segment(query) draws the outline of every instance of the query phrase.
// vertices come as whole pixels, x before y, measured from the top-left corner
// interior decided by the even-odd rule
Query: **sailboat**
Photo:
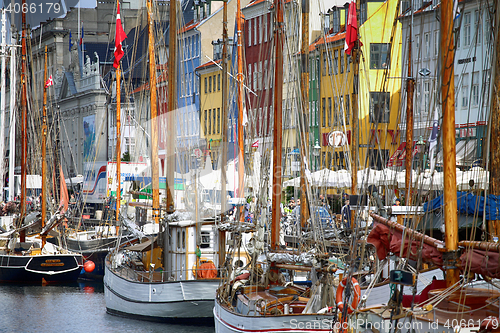
[[[173,192],[173,183],[174,165],[167,160],[167,194],[166,203],[160,207],[158,150],[158,118],[156,96],[157,92],[153,10],[153,0],[147,0],[149,43],[149,63],[151,122],[151,131],[152,205],[144,204],[144,208],[151,208],[155,226],[161,226],[158,236],[145,237],[138,232],[136,234],[141,243],[118,247],[106,256],[104,280],[106,308],[108,313],[123,316],[155,321],[183,321],[194,323],[191,319],[202,320],[212,320],[212,310],[215,291],[219,284],[218,271],[213,261],[218,253],[217,236],[213,221],[205,226],[202,222],[174,211]],[[170,78],[175,77],[176,57],[176,22],[177,6],[171,5],[170,10],[170,35],[168,68]],[[174,117],[176,90],[175,80],[169,80],[168,128],[169,138],[175,137]],[[171,139],[166,151],[169,158],[174,156],[173,145],[175,140]],[[165,210],[167,216],[161,220],[160,209]],[[121,216],[120,221],[129,222],[126,216]],[[207,257],[200,257],[205,253]]]
[[[22,16],[22,52],[21,71],[22,93],[21,98],[22,126],[21,197],[20,213],[15,223],[16,228],[0,234],[0,282],[21,283],[40,283],[44,282],[51,283],[72,282],[76,281],[83,266],[83,255],[72,253],[45,241],[49,231],[64,220],[67,207],[67,192],[64,181],[64,177],[61,177],[61,206],[48,220],[47,215],[47,194],[46,139],[47,135],[46,90],[49,85],[47,81],[47,46],[45,51],[44,94],[42,124],[42,199],[41,203],[42,209],[41,214],[34,212],[27,214],[26,180],[27,132],[27,85],[26,81],[27,69],[27,58],[26,37],[27,33],[25,12]],[[31,232],[33,236],[26,236]]]

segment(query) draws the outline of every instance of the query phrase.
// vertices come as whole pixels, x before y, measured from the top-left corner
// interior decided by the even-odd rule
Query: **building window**
[[[252,44],[257,45],[257,39],[258,35],[257,37],[258,32],[257,19],[255,19],[257,18],[253,19],[254,23],[253,25],[254,29],[254,43]]]
[[[347,126],[350,122],[350,97],[349,95],[345,95],[345,119]]]
[[[425,58],[429,58],[431,53],[430,33],[426,33],[424,36],[425,52]]]
[[[334,116],[334,126],[339,126],[339,116],[340,110],[339,105],[342,105],[342,101],[343,97],[341,96],[339,97],[334,97],[334,110],[333,108]]]
[[[322,152],[321,164],[321,168],[326,168],[326,152]]]
[[[479,10],[476,10],[475,13],[475,20],[476,38],[477,44],[480,44],[482,40],[482,23]]]
[[[344,72],[344,53],[342,52],[339,53],[340,57],[340,73],[343,74]]]
[[[483,105],[485,106],[489,105],[489,101],[490,83],[490,70],[486,70],[484,71],[483,72],[483,78],[482,82],[483,88]]]
[[[250,20],[252,19],[248,20],[248,46],[251,46],[252,44],[252,24],[251,26],[252,20]]]
[[[469,87],[468,89],[469,81],[469,74],[463,74],[462,83],[462,108],[467,108],[469,104],[469,99],[468,101],[469,93]]]
[[[338,55],[339,51],[338,50],[334,50],[334,57],[333,70],[333,74],[336,75],[338,74]]]
[[[471,14],[470,12],[464,14],[464,18],[463,35],[464,46],[469,46],[471,41]]]
[[[219,75],[218,73],[217,80],[217,85],[218,89],[216,90],[220,91],[221,77],[220,73]]]
[[[325,98],[322,98],[322,126],[325,127],[326,127],[326,111]]]
[[[217,108],[217,132],[219,135],[220,131],[220,108]]]
[[[332,101],[331,97],[328,97],[328,127],[331,127],[332,113]]]
[[[439,53],[439,31],[435,31],[434,34],[434,56],[437,57]]]
[[[390,119],[390,92],[370,92],[370,122],[375,124],[380,123],[389,123]]]
[[[208,134],[212,134],[212,129],[211,124],[212,126],[211,119],[211,109],[209,109],[208,112]]]
[[[390,65],[390,53],[389,55],[390,48],[390,44],[386,43],[370,43],[370,69],[388,69]]]
[[[472,106],[476,106],[475,107],[479,106],[479,72],[474,72],[472,75]]]
[[[209,83],[209,93],[213,92],[212,91],[212,76],[209,76],[209,81],[208,79]]]
[[[212,133],[215,134],[216,132],[216,111],[217,110],[213,109],[213,126]]]
[[[259,64],[258,81],[258,88],[259,90],[263,90],[263,74],[262,61],[260,61]]]
[[[263,26],[262,19],[264,18],[261,16],[260,15],[258,20],[259,24],[259,44],[263,43],[262,42],[263,28],[262,30]]]
[[[325,76],[326,75],[327,61],[326,52],[323,52],[323,61],[322,72],[322,76]]]
[[[430,83],[429,81],[425,81],[423,84],[423,91],[424,95],[423,106],[423,112],[429,112],[430,110]]]
[[[264,60],[264,79],[264,89],[268,89],[269,85],[268,79],[269,81],[268,70],[268,64],[267,60],[268,59]],[[267,17],[266,20],[264,21],[267,21]]]
[[[204,80],[204,89],[205,95],[207,92],[207,86],[208,88],[207,83],[207,77],[205,77]]]
[[[264,27],[263,25],[264,37],[264,42],[267,42],[268,38],[268,20],[267,15],[264,15],[263,19],[263,23]]]

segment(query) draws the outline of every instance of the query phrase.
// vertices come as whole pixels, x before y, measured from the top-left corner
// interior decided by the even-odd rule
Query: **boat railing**
[[[196,272],[212,272],[212,275],[215,274],[215,277],[207,278],[194,278],[190,270],[183,269],[173,270],[169,271],[170,275],[170,279],[167,279],[163,271],[162,270],[152,271],[145,270],[142,265],[138,265],[136,264],[134,268],[126,266],[122,266],[121,269],[115,271],[117,272],[120,276],[130,281],[149,282],[153,283],[158,282],[175,281],[175,276],[180,276],[182,280],[217,280],[227,271],[223,268],[216,269],[218,268],[206,269],[198,268]],[[186,276],[186,272],[188,274],[188,278],[183,278]]]

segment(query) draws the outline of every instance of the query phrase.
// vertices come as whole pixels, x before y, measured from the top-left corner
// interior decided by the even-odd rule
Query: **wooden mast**
[[[121,89],[120,85],[121,79],[121,74],[120,65],[118,62],[118,66],[116,69],[116,140],[116,175],[117,179],[116,198],[116,221],[119,221],[121,198]]]
[[[42,173],[41,203],[40,201],[41,209],[41,225],[42,231],[45,226],[46,216],[47,216],[46,205],[47,194],[46,181],[47,172],[46,151],[47,127],[47,112],[46,108],[47,100],[47,51],[47,45],[45,45],[44,60],[44,80],[43,78],[44,86],[43,94],[42,121]],[[45,245],[46,241],[46,233],[41,235],[42,241],[42,249]]]
[[[223,29],[222,36],[223,40],[222,63],[222,103],[221,107],[222,127],[222,140],[221,173],[221,224],[224,220],[224,213],[226,212],[227,206],[226,194],[227,190],[226,186],[227,178],[226,170],[228,149],[228,119],[227,110],[228,90],[227,82],[228,80],[227,74],[228,60],[228,34],[227,25],[228,21],[227,14],[227,0],[223,1]],[[225,258],[226,236],[225,231],[219,229],[219,261],[218,263],[220,267],[224,264]]]
[[[453,6],[453,1],[449,0],[443,0],[441,3],[441,18],[440,22],[441,32],[441,51],[442,104],[443,114],[443,138],[444,170],[444,210],[445,232],[445,243],[449,258],[445,264],[446,268],[446,279],[448,288],[453,285],[459,280],[459,271],[456,267],[458,244],[458,231],[456,181],[456,163],[455,140],[455,108],[454,79],[454,44],[453,23],[454,19]]]
[[[303,134],[300,135],[301,158],[300,164],[301,168],[301,175],[300,182],[301,190],[300,223],[303,228],[306,227],[307,220],[309,219],[309,209],[307,193],[308,184],[307,184],[305,160],[309,161],[309,146],[310,142],[309,135],[309,57],[309,0],[302,0],[302,32],[301,55],[301,88],[302,110],[302,126]]]
[[[243,83],[244,79],[243,70],[243,39],[242,24],[241,1],[237,0],[237,13],[236,17],[237,25],[237,66],[238,71],[237,75],[238,93],[237,98],[238,120],[238,156],[239,154],[238,163],[238,197],[243,199],[244,195],[244,141],[243,118],[244,98]],[[244,220],[243,208],[240,211],[240,221]]]
[[[491,121],[490,150],[490,165],[489,169],[490,173],[490,179],[489,192],[493,195],[500,195],[500,149],[497,148],[500,147],[500,107],[498,99],[494,93],[492,97],[492,107],[490,121]],[[500,23],[500,9],[497,3],[496,8],[496,16],[494,26],[497,29],[493,39],[495,42],[495,52],[493,52],[494,57],[493,70],[494,76],[493,83],[495,88],[489,91],[498,92],[500,88],[500,43],[498,42],[500,34],[498,27]],[[488,230],[491,240],[495,237],[500,236],[500,220],[490,220],[488,223]]]
[[[176,138],[175,113],[177,106],[177,60],[177,0],[171,0],[169,10],[169,44],[168,67],[168,83],[167,128],[166,130],[170,138]],[[171,215],[175,210],[174,201],[174,181],[175,159],[175,139],[169,141],[166,147],[166,212]],[[154,87],[156,90],[156,85]]]
[[[358,141],[359,135],[359,130],[358,126],[359,120],[358,101],[359,71],[359,54],[358,56],[359,41],[356,39],[356,43],[352,51],[353,69],[353,80],[352,105],[352,115],[351,130],[352,134],[351,141],[351,178],[352,176],[351,192],[352,196],[357,194],[357,181],[358,161],[359,145]],[[351,215],[351,227],[355,226],[354,225],[354,215]],[[359,9],[359,1],[356,1],[356,16]],[[346,18],[346,28],[348,22]]]
[[[23,223],[26,212],[26,174],[27,152],[27,103],[26,70],[27,72],[26,57],[27,52],[26,43],[27,34],[26,27],[26,13],[22,10],[22,48],[21,71],[21,83],[22,87],[21,98],[21,112],[22,116],[21,139],[22,143],[21,162],[21,186],[20,201],[21,199],[20,208],[20,222]],[[20,241],[25,243],[25,232],[24,230],[20,232]],[[22,0],[22,4],[21,8],[25,8],[26,0]]]
[[[406,121],[406,145],[405,149],[406,151],[405,172],[406,170],[405,179],[405,186],[406,192],[405,205],[410,206],[411,204],[411,185],[412,168],[413,146],[413,126],[414,122],[413,111],[414,79],[412,75],[412,24],[410,23],[409,27],[409,31],[408,58],[407,96]]]
[[[154,49],[154,34],[152,0],[147,0],[148,20],[148,41],[149,63],[149,78],[151,118],[151,158],[152,178],[151,182],[153,199],[152,214],[155,224],[159,224],[160,220],[159,209],[159,176],[158,153],[158,133],[157,110],[157,93],[156,86],[157,88],[156,75],[156,63]]]
[[[271,236],[271,249],[274,250],[279,247],[279,237],[280,229],[281,209],[280,205],[281,201],[282,187],[282,97],[283,69],[283,41],[284,35],[283,0],[275,0],[274,2],[276,27],[274,32],[275,52],[276,51],[274,69],[275,67],[275,76],[273,108],[274,117],[273,136],[273,164],[272,177],[273,181],[272,194],[272,213]]]

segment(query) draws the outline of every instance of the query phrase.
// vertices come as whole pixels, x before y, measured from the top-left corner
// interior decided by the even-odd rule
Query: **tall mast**
[[[357,40],[355,45],[352,51],[353,69],[353,89],[351,101],[352,107],[352,114],[351,131],[352,135],[351,140],[351,178],[352,176],[351,192],[352,196],[357,194],[357,182],[358,160],[358,154],[359,146],[358,142],[359,134],[358,124],[359,122],[358,99],[359,77],[359,58],[358,51],[359,43]],[[356,1],[356,16],[359,9],[359,1]],[[352,220],[355,218],[354,215],[350,215]],[[351,220],[351,227],[355,226],[354,225]]]
[[[279,248],[279,237],[280,229],[281,207],[280,209],[282,186],[282,97],[283,73],[283,40],[284,36],[283,4],[283,0],[274,0],[275,14],[275,21],[276,25],[274,33],[275,51],[276,52],[274,68],[275,68],[275,76],[273,108],[274,116],[273,139],[273,172],[272,177],[273,181],[272,196],[272,213],[271,236],[271,250]]]
[[[444,184],[444,201],[445,239],[446,249],[450,255],[451,259],[444,265],[448,267],[446,271],[446,279],[448,287],[455,284],[459,279],[459,272],[455,264],[457,258],[458,240],[456,181],[455,123],[454,64],[453,11],[453,1],[449,0],[443,0],[441,3],[441,18],[440,22],[441,32],[441,51],[441,71],[442,85],[441,89],[442,95],[443,123]]]
[[[238,72],[237,76],[238,92],[237,98],[238,118],[238,150],[239,154],[238,165],[238,197],[241,198],[244,196],[244,190],[243,186],[244,180],[244,137],[242,120],[243,122],[243,95],[244,97],[243,84],[244,79],[243,70],[243,47],[242,24],[241,1],[237,0],[237,13],[236,17],[237,25],[237,63]],[[240,213],[240,221],[242,221],[244,217],[241,210]]]
[[[491,137],[490,145],[493,149],[490,148],[490,183],[489,190],[491,195],[500,195],[500,149],[497,148],[500,147],[500,107],[497,95],[492,95],[492,107],[490,120],[491,124]],[[498,41],[500,36],[500,32],[498,24],[500,24],[500,9],[497,3],[495,12],[496,16],[494,25],[496,32],[493,39],[496,52],[493,52],[494,59],[493,76],[494,89],[489,90],[498,92],[500,88],[500,44]],[[490,238],[500,236],[500,220],[495,220],[488,222]]]
[[[309,216],[307,189],[308,186],[305,174],[305,160],[309,161],[309,107],[309,41],[309,0],[302,0],[302,33],[301,56],[301,88],[302,110],[302,115],[303,133],[301,136],[301,159],[300,163],[301,167],[301,176],[300,180],[301,192],[300,219],[300,223],[302,227],[305,227]]]
[[[153,209],[153,217],[155,224],[159,224],[160,220],[159,207],[159,177],[158,154],[158,133],[157,112],[156,67],[156,63],[154,51],[154,35],[152,0],[147,0],[148,20],[148,37],[149,65],[150,97],[151,119],[151,158],[152,178],[151,182],[152,186],[153,204],[152,211]],[[172,30],[172,25],[170,27]]]
[[[22,119],[21,136],[22,145],[21,160],[21,190],[20,201],[21,199],[20,208],[20,222],[23,222],[26,212],[26,178],[27,146],[27,101],[26,72],[27,68],[26,61],[26,40],[27,36],[26,25],[26,15],[24,11],[22,11],[22,47],[21,70],[21,83],[22,87],[21,106]],[[20,241],[25,242],[25,232],[21,230],[20,237]],[[25,5],[27,0],[22,0],[22,9]]]
[[[227,112],[228,88],[227,84],[228,50],[228,34],[227,25],[228,21],[227,14],[227,1],[223,1],[223,30],[222,35],[223,41],[222,64],[222,103],[221,107],[222,127],[222,147],[221,170],[221,222],[224,222],[224,214],[227,208],[226,192],[227,192],[226,186],[227,180],[226,167],[227,163],[228,143],[228,117]],[[219,233],[219,266],[222,266],[225,260],[225,231],[220,230]]]
[[[412,21],[409,26],[409,30],[408,59],[407,96],[406,121],[406,152],[405,171],[406,169],[405,179],[406,199],[405,204],[409,206],[411,205],[411,184],[413,148],[413,126],[414,122],[413,111],[414,79],[412,76]]]
[[[1,20],[2,24],[2,29],[1,36],[2,34],[1,49],[1,64],[0,95],[1,93],[0,102],[0,167],[0,201],[4,201],[3,181],[4,179],[4,160],[3,156],[5,156],[5,116],[6,110],[5,106],[5,102],[6,82],[5,84],[6,76],[6,24],[5,9],[2,9],[2,16]]]
[[[11,58],[10,65],[10,120],[9,143],[9,196],[8,201],[14,201],[15,183],[15,156],[16,118],[15,114],[16,96],[16,81],[17,75],[16,68],[17,62],[15,61],[16,57],[16,49],[15,44],[16,44],[14,18],[14,10],[11,13],[11,41],[10,54]]]
[[[177,0],[170,0],[169,17],[169,46],[168,69],[168,98],[167,121],[167,132],[171,138],[176,138],[175,116],[175,111],[177,107],[177,60]],[[171,214],[175,211],[174,202],[174,181],[175,159],[175,139],[173,140],[169,140],[166,149],[166,168],[167,166],[166,177],[167,213]]]
[[[116,69],[116,141],[116,175],[117,179],[116,198],[116,221],[119,221],[120,210],[121,198],[121,74],[121,69],[119,63]]]
[[[47,100],[47,84],[46,86],[47,78],[47,45],[45,45],[44,60],[44,80],[43,78],[44,86],[43,92],[42,123],[42,176],[41,203],[41,223],[42,229],[44,228],[46,219],[46,201],[47,195],[46,180],[47,172],[46,151],[47,129],[47,112],[46,108]],[[42,249],[45,245],[46,241],[46,234],[42,234]]]

